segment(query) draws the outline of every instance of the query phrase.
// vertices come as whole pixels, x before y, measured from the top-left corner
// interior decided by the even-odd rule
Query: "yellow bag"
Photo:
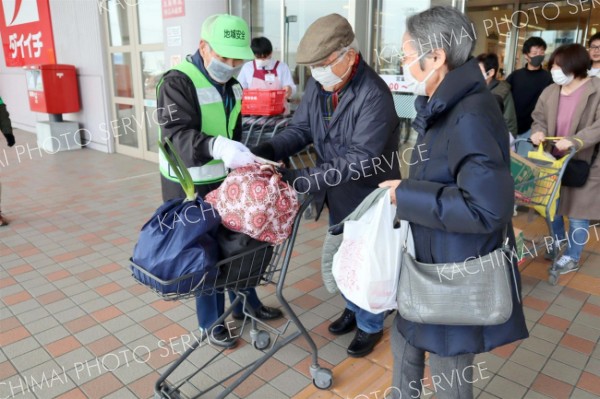
[[[544,217],[549,216],[550,221],[553,221],[556,214],[557,208],[556,204],[560,196],[560,188],[559,173],[568,157],[568,155],[562,157],[556,160],[549,158],[544,151],[544,145],[539,145],[537,150],[528,152],[528,159],[535,161],[537,168],[537,177],[535,183],[535,188],[531,198],[534,204],[533,208]],[[550,200],[552,192],[558,184],[557,191],[550,208],[550,215],[547,215],[546,208]],[[552,140],[557,141],[562,139],[562,137],[547,137],[546,140]]]

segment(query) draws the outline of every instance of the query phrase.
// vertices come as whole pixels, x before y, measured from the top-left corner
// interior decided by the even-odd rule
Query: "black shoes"
[[[350,344],[347,350],[348,355],[352,357],[362,357],[372,352],[375,345],[379,342],[382,337],[383,333],[382,331],[376,333],[370,334],[358,329],[355,336],[353,340]]]
[[[218,329],[215,328],[210,331],[206,331],[200,328],[201,336],[202,338],[205,334],[207,337],[207,341],[209,345],[220,347],[228,349],[234,348],[237,344],[237,336],[232,336],[228,329],[224,328]]]
[[[277,319],[282,317],[284,315],[280,309],[269,307],[262,304],[258,309],[254,310],[256,318],[260,320],[272,320]],[[245,318],[244,314],[237,314],[233,313],[232,315],[233,319],[238,320],[242,320]]]
[[[330,324],[328,328],[329,332],[335,335],[342,335],[352,331],[356,326],[356,320],[355,313],[349,309],[345,309],[342,315],[336,320]]]

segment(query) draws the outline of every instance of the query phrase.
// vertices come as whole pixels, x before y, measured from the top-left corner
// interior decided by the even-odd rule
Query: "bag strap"
[[[508,230],[509,224],[506,224],[503,229],[503,233],[502,250],[505,254],[505,255],[510,257],[511,261],[509,267],[510,267],[515,289],[515,293],[517,297],[518,302],[521,303],[521,298],[519,293],[516,275],[515,268],[518,268],[518,263],[513,266],[512,263],[513,258],[512,256],[513,252],[510,249],[508,244],[509,240],[508,235]]]
[[[595,145],[593,154],[591,159],[590,166],[590,168],[594,164],[599,152],[600,148],[600,142]],[[581,145],[579,146],[583,146],[584,144],[583,140],[580,139],[576,137],[571,137],[575,140]]]
[[[600,150],[600,143],[596,144],[594,151],[590,164],[590,168],[594,164]]]

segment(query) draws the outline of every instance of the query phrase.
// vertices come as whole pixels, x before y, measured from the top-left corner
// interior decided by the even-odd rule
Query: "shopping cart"
[[[515,184],[515,204],[535,210],[545,219],[550,236],[554,241],[555,235],[552,225],[557,209],[560,192],[560,183],[566,167],[576,152],[575,148],[571,147],[569,153],[558,159],[552,159],[544,153],[545,145],[540,145],[536,151],[530,151],[526,160],[515,153],[511,153],[511,171]],[[556,264],[559,250],[556,245],[552,245],[551,253],[552,265],[549,270],[548,282],[552,285],[556,285],[558,281],[559,271]],[[546,137],[546,146],[552,147],[554,141],[562,139],[558,137]],[[518,139],[513,142],[516,148],[523,142],[532,142],[528,139]],[[534,249],[547,248],[546,240],[542,240]],[[525,240],[535,245],[536,239],[529,238]]]
[[[247,321],[251,321],[249,334],[252,345],[256,351],[257,358],[226,376],[220,375],[222,379],[208,383],[199,382],[199,373],[225,357],[224,349],[209,348],[205,334],[194,336],[186,351],[164,371],[155,384],[155,399],[184,399],[200,398],[222,386],[226,388],[215,397],[223,398],[228,395],[279,350],[301,336],[307,341],[311,349],[312,361],[309,371],[315,386],[321,389],[328,389],[333,383],[332,371],[319,365],[317,346],[283,295],[284,284],[302,214],[311,202],[311,198],[305,198],[295,219],[291,235],[283,244],[273,247],[266,243],[239,255],[222,260],[216,266],[221,272],[216,281],[209,281],[194,274],[190,274],[168,281],[161,280],[132,262],[131,268],[146,276],[151,282],[151,289],[164,300],[178,300],[230,290],[236,294],[236,298],[214,324],[206,331],[211,331],[216,326],[226,326],[225,319],[230,315],[237,304],[243,303],[244,319],[239,336],[242,335]],[[243,290],[260,285],[275,285],[276,296],[288,319],[281,327],[276,328],[257,319],[251,307],[246,306],[246,296]],[[260,265],[258,269],[251,272],[243,272],[239,265],[243,264]],[[165,294],[160,287],[178,287],[176,292]],[[202,353],[192,356],[196,352],[200,352],[205,348],[210,354]]]
[[[271,139],[276,134],[284,129],[288,124],[291,119],[291,115],[276,115],[274,116],[244,116],[242,120],[242,138],[241,142],[248,147],[253,147]]]

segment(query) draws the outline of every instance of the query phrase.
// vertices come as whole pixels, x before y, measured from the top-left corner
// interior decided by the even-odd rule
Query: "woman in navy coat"
[[[382,183],[392,189],[393,201],[397,201],[397,218],[411,222],[417,260],[426,263],[464,262],[467,258],[486,255],[501,246],[504,227],[508,225],[511,240],[514,245],[511,222],[514,199],[514,186],[510,172],[509,135],[501,112],[492,94],[487,89],[476,60],[471,56],[476,38],[473,26],[465,15],[450,7],[435,7],[407,19],[407,31],[403,38],[403,67],[405,78],[414,83],[414,91],[418,96],[415,104],[418,114],[413,126],[419,134],[408,179]],[[438,398],[472,398],[472,382],[484,377],[473,363],[475,354],[489,351],[499,346],[528,337],[522,306],[517,299],[516,292],[520,290],[520,279],[515,261],[513,267],[517,275],[517,287],[513,287],[513,314],[506,323],[493,326],[451,326],[413,323],[397,316],[392,331],[392,343],[395,360],[393,386],[387,393],[404,398],[418,398],[422,387],[425,351],[430,353],[431,379],[429,389],[434,391]],[[452,312],[452,303],[448,302],[448,312]]]

